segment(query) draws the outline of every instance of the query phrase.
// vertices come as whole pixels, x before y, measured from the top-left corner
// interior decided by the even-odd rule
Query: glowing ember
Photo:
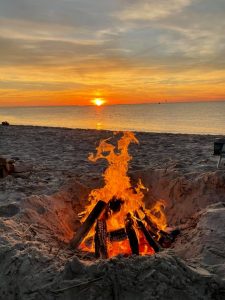
[[[90,161],[95,162],[100,159],[104,159],[108,162],[108,166],[103,175],[105,185],[101,188],[92,190],[89,196],[89,204],[85,210],[85,214],[82,221],[86,220],[88,216],[100,200],[104,201],[107,205],[107,209],[100,216],[97,225],[101,227],[106,227],[107,233],[113,235],[116,231],[120,233],[120,237],[125,233],[129,238],[129,234],[137,238],[138,248],[137,252],[140,254],[151,254],[155,252],[150,245],[147,234],[145,234],[145,229],[153,234],[157,242],[160,238],[160,231],[163,231],[166,226],[166,218],[163,211],[164,207],[163,201],[159,201],[150,209],[146,209],[143,200],[144,195],[143,191],[145,188],[140,179],[136,187],[131,186],[130,179],[127,174],[129,161],[133,158],[129,155],[128,148],[131,143],[139,143],[133,132],[124,132],[122,137],[118,141],[116,146],[110,143],[110,138],[100,142],[96,153],[89,156]],[[107,254],[109,257],[114,256],[120,253],[127,254],[131,254],[131,244],[127,238],[119,238],[115,240],[105,237],[107,245]],[[95,251],[95,246],[94,239],[96,226],[93,226],[87,235],[85,239],[80,245],[80,249],[87,251]],[[135,238],[133,248],[135,249]]]

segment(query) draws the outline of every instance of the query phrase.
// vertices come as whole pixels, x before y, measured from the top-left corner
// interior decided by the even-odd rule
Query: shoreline
[[[113,135],[113,132],[128,132],[130,131],[135,133],[136,134],[142,134],[157,135],[155,134],[164,135],[182,135],[187,136],[185,135],[202,136],[208,136],[216,138],[222,138],[225,136],[222,134],[200,133],[192,133],[172,132],[159,132],[153,131],[133,130],[124,130],[120,129],[116,130],[111,129],[107,129],[87,128],[79,128],[65,127],[55,126],[35,125],[30,125],[24,124],[26,125],[20,124],[9,124],[9,126],[4,126],[0,124],[0,128],[11,127],[31,128],[32,129],[36,128],[53,129],[66,130],[85,131],[104,132],[111,132]]]

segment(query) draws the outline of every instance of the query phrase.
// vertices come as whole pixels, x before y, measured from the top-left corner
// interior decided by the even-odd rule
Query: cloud
[[[110,15],[107,11],[111,12],[116,9],[117,5],[113,5],[114,1],[104,0],[94,0],[90,1],[84,0],[72,0],[74,1],[66,0],[41,0],[37,1],[33,0],[9,0],[0,2],[0,17],[2,17],[13,20],[13,19],[22,20],[29,22],[47,24],[54,24],[69,27],[78,28],[83,30],[88,29],[97,30],[105,26],[110,26],[112,22]]]
[[[120,12],[116,15],[122,20],[138,20],[142,21],[147,20],[156,20],[167,17],[167,16],[171,15],[175,15],[175,14],[180,12],[193,1],[191,0],[160,0],[162,1],[154,0],[149,1],[145,0],[141,0],[143,1],[127,1],[128,5],[130,2],[131,4],[121,12]]]
[[[113,41],[99,42],[94,40],[90,41],[81,40],[75,41],[54,40],[40,39],[36,40],[12,38],[0,37],[1,48],[0,49],[1,65],[16,65],[33,66],[37,65],[48,66],[66,66],[76,64],[80,65],[87,62],[96,61],[108,58],[112,58],[117,56],[119,52],[124,53],[124,49],[117,48],[117,45],[113,43]]]
[[[43,92],[48,91],[61,93],[82,90],[82,97],[89,91],[101,89],[111,95],[128,95],[135,87],[137,91],[135,97],[141,91],[145,97],[148,92],[162,89],[182,87],[194,85],[193,81],[200,85],[214,83],[217,89],[223,85],[225,69],[225,59],[224,55],[225,47],[225,0],[137,0],[38,0],[8,0],[0,2],[0,67],[1,91],[14,90],[25,94],[32,90]],[[213,73],[214,79],[209,75]]]
[[[72,82],[64,81],[66,82],[60,82],[52,81],[54,82],[40,81],[25,81],[25,82],[20,80],[14,81],[16,80],[10,80],[6,81],[2,80],[0,82],[0,90],[12,90],[25,91],[23,90],[30,91],[54,91],[77,90],[85,87],[85,85],[80,83]]]

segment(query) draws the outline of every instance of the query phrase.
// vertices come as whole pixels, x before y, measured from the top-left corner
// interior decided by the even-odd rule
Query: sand
[[[105,260],[95,260],[93,255],[79,252],[69,248],[67,244],[80,224],[77,213],[81,212],[87,202],[87,197],[91,189],[102,184],[101,175],[106,165],[102,161],[95,164],[88,161],[88,154],[94,150],[100,139],[112,136],[112,132],[104,131],[23,126],[0,126],[0,155],[15,159],[15,173],[0,180],[0,299],[157,299],[225,299],[225,170],[217,170],[216,165],[217,157],[213,157],[213,143],[216,137],[211,135],[160,134],[152,133],[136,133],[140,144],[131,146],[132,161],[130,164],[129,175],[135,183],[140,177],[148,189],[145,195],[146,208],[159,199],[164,199],[167,205],[166,212],[169,226],[181,228],[181,232],[172,247],[155,255],[140,257],[135,256],[127,257],[120,256]]]

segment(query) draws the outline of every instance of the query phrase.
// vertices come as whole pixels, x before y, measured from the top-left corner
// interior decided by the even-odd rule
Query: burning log
[[[105,218],[100,220],[98,220],[95,229],[95,235],[94,239],[95,243],[95,254],[97,258],[101,257],[102,258],[106,258],[108,257],[107,246],[107,227]]]
[[[135,216],[137,219],[137,223],[140,229],[143,233],[146,239],[149,244],[154,250],[155,252],[159,252],[160,250],[160,245],[155,241],[150,233],[147,229],[144,224],[141,220],[137,211],[135,212]]]
[[[158,235],[160,236],[158,240],[158,242],[162,247],[167,248],[171,246],[172,242],[174,242],[174,241],[176,237],[180,232],[179,230],[175,230],[170,233],[163,231],[165,230],[160,230],[156,224],[149,218],[145,211],[143,207],[140,207],[140,209],[144,214],[144,219],[145,221],[148,225],[150,234],[157,236]]]
[[[71,246],[74,248],[77,248],[81,243],[88,233],[94,224],[105,208],[107,204],[103,201],[100,200],[95,206],[84,222],[80,227],[76,233],[74,237],[71,242]]]
[[[126,218],[125,221],[125,226],[127,235],[129,240],[130,246],[133,255],[134,254],[139,255],[139,247],[138,240],[134,227],[134,222],[132,218],[130,213],[128,213]]]
[[[114,198],[109,202],[109,210],[110,210],[114,213],[119,212],[121,208],[121,207],[124,202],[122,199],[118,199]]]
[[[122,228],[112,231],[109,232],[108,235],[110,242],[112,242],[116,241],[116,242],[125,240],[126,238],[127,240],[127,234],[125,229],[123,228]]]
[[[168,233],[164,231],[159,229],[156,223],[152,221],[146,213],[146,212],[143,207],[140,207],[140,209],[144,214],[144,219],[148,225],[150,230],[157,236],[158,231],[161,235],[167,236],[169,239],[169,235]]]
[[[147,224],[148,224],[149,228],[153,235],[157,236],[157,232],[159,231],[157,226],[147,215],[143,207],[140,207],[140,209],[144,214],[144,219]]]
[[[117,242],[122,241],[127,239],[127,234],[125,228],[121,228],[113,231],[109,231],[107,234],[107,237],[110,242]],[[90,238],[85,239],[85,241],[84,242],[87,247],[91,247],[89,246],[93,243],[94,237],[92,236],[88,237]]]

